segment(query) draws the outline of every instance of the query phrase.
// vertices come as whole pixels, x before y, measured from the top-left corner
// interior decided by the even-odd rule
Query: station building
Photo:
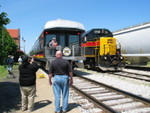
[[[15,42],[18,46],[19,51],[20,49],[20,29],[7,29],[8,33],[10,34],[11,38],[13,38]]]

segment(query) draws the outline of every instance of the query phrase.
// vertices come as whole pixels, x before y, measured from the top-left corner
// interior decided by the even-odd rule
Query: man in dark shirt
[[[27,56],[23,56],[22,59],[22,63],[19,67],[19,75],[20,73],[19,80],[21,93],[22,101],[22,111],[24,111],[28,109],[29,113],[31,111],[33,111],[34,104],[34,100],[36,91],[36,73],[39,68],[39,67],[35,61],[34,63],[33,59],[31,63],[31,59]]]
[[[51,86],[52,84],[52,77],[54,77],[53,82],[53,89],[55,97],[55,113],[59,113],[61,112],[60,103],[61,92],[62,92],[62,96],[63,100],[62,105],[62,109],[63,113],[65,113],[68,109],[68,105],[69,89],[69,83],[72,84],[73,84],[73,76],[72,69],[68,61],[62,58],[62,53],[61,51],[57,51],[56,54],[56,59],[51,62],[49,73],[49,82]]]
[[[13,66],[14,62],[13,56],[9,55],[7,59],[6,60],[7,67],[8,73],[7,78],[11,77],[12,75],[14,79],[15,77],[15,76],[12,71]]]

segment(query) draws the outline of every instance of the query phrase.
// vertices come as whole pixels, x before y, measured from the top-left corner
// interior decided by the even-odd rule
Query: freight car
[[[111,70],[121,70],[124,66],[124,60],[121,54],[120,48],[122,47],[118,44],[117,46],[117,43],[116,38],[114,38],[112,33],[107,29],[92,29],[82,34],[81,38],[82,56],[86,58],[86,60],[82,62],[84,62],[84,66],[87,68],[95,68],[97,67],[104,71]]]
[[[122,54],[129,63],[129,65],[132,65],[145,66],[150,63],[150,33],[149,35],[150,31],[150,22],[144,22],[146,23],[142,23],[137,25],[132,26],[122,29],[118,30],[114,32],[113,33],[113,34],[121,44],[122,45],[121,52],[122,50]]]

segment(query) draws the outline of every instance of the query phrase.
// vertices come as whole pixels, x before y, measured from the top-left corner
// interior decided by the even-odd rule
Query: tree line
[[[11,22],[9,18],[7,17],[7,13],[3,12],[0,14],[0,65],[1,65],[5,64],[5,60],[8,56],[9,55],[13,55],[15,58],[16,59],[22,54],[23,54],[22,52],[18,51],[18,47],[14,40],[15,39],[12,39],[10,35],[7,31],[6,26],[7,25]]]

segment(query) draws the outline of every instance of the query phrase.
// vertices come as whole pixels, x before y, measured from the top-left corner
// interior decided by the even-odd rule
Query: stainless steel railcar
[[[45,65],[48,70],[49,64],[55,57],[54,56],[50,54],[51,49],[54,49],[47,46],[50,40],[52,40],[53,37],[56,37],[56,42],[57,40],[58,45],[56,48],[56,50],[61,50],[63,53],[63,58],[68,60],[74,67],[75,62],[79,60],[84,60],[84,57],[81,57],[80,44],[80,38],[82,33],[86,31],[85,30],[84,25],[83,25],[80,23],[73,21],[60,19],[56,19],[58,20],[49,21],[45,24],[44,29],[41,34],[36,41],[30,52],[30,55],[36,57],[34,58],[38,58],[42,61],[45,62],[46,65]]]

